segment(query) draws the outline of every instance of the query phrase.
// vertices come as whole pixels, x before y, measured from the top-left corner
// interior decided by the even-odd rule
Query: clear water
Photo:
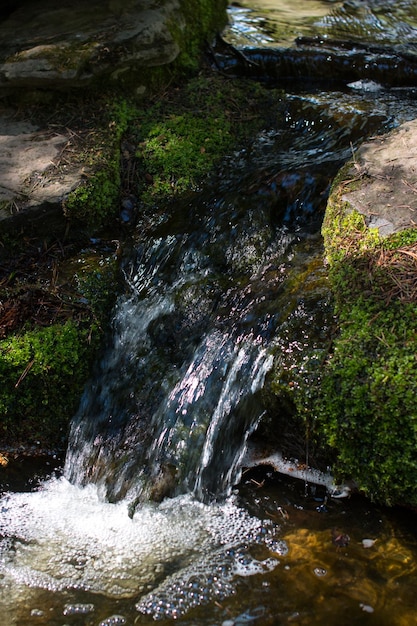
[[[243,0],[238,3],[231,3],[229,10],[229,24],[223,36],[233,45],[263,47],[276,46],[291,46],[297,37],[316,37],[323,39],[376,44],[381,45],[387,44],[397,46],[408,45],[412,52],[417,40],[417,8],[413,0],[403,0],[396,2],[389,0],[345,0],[345,2],[333,0],[261,0]]]
[[[74,423],[64,474],[41,481],[39,485],[4,484],[0,506],[0,622],[9,625],[90,625],[170,623],[219,625],[266,624],[348,625],[408,626],[417,622],[415,513],[381,509],[358,497],[333,501],[324,491],[259,470],[244,472],[240,462],[249,436],[262,418],[264,409],[260,392],[287,318],[300,316],[314,334],[324,315],[314,315],[314,302],[322,302],[320,224],[331,178],[360,139],[417,116],[414,90],[368,89],[369,85],[355,85],[344,92],[283,94],[277,103],[276,117],[246,150],[227,159],[218,178],[163,216],[143,238],[138,232],[136,249],[125,265],[126,289],[115,310],[113,335],[92,383],[87,387]],[[330,23],[342,5],[330,2],[300,2],[309,25]],[[283,8],[296,15],[294,3],[279,3],[267,9],[281,19]],[[301,349],[308,336],[287,337],[289,344]],[[331,537],[348,534],[348,546],[337,547]],[[263,30],[259,15],[252,21],[253,31]]]
[[[310,488],[306,493],[303,483],[256,470],[246,474],[238,490],[222,503],[206,505],[186,495],[143,506],[132,519],[128,516],[126,502],[111,504],[100,499],[95,486],[81,488],[70,484],[63,477],[50,479],[36,491],[10,494],[3,498],[0,513],[0,531],[3,537],[0,556],[0,615],[4,624],[21,626],[79,624],[88,625],[173,623],[190,624],[278,624],[293,623],[307,625],[365,624],[388,626],[408,626],[415,623],[415,601],[417,539],[415,531],[415,513],[381,509],[358,497],[343,501],[327,499],[324,491]],[[332,529],[350,536],[349,546],[339,548],[332,542]]]

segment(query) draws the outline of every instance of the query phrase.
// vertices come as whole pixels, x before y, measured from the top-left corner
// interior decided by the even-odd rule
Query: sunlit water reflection
[[[262,0],[252,1],[244,0],[238,3],[232,3],[228,10],[229,18],[229,24],[224,33],[224,37],[233,45],[248,46],[252,45],[266,47],[273,45],[291,45],[296,37],[314,35],[317,31],[315,26],[318,21],[326,17],[333,8],[341,5],[342,3],[329,0],[295,0],[291,3],[286,0]]]
[[[232,3],[228,10],[229,16],[229,24],[224,33],[224,37],[235,46],[256,46],[261,47],[278,46],[291,46],[298,37],[316,37],[320,39],[332,39],[362,43],[366,42],[381,45],[388,44],[396,46],[406,45],[415,47],[417,39],[417,9],[414,0],[403,0],[399,2],[388,0],[345,0],[345,2],[334,0],[292,0],[242,0],[238,3]]]

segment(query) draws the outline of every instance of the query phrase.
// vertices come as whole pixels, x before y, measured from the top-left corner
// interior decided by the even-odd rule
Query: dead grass
[[[60,263],[73,252],[71,246],[65,246],[59,242],[47,246],[39,247],[39,242],[35,240],[28,240],[20,253],[13,258],[3,258],[0,263],[0,339],[4,338],[11,333],[17,332],[27,324],[45,326],[70,319],[76,319],[89,315],[88,307],[79,303],[79,296],[73,283],[61,280],[59,274]]]
[[[373,275],[382,275],[384,278],[384,289],[382,290],[383,298],[388,305],[392,300],[397,300],[404,303],[410,303],[417,302],[417,243],[399,248],[394,250],[388,250],[380,249],[377,254],[371,255],[369,261],[369,272]]]

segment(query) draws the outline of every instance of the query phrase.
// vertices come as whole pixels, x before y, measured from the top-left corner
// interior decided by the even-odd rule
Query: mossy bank
[[[4,449],[38,448],[39,450],[65,448],[69,421],[76,410],[84,386],[104,339],[112,305],[119,290],[119,253],[129,238],[129,228],[134,222],[143,190],[138,187],[138,158],[121,141],[128,128],[146,109],[149,114],[155,100],[197,71],[205,43],[226,24],[226,3],[222,0],[185,0],[155,4],[127,1],[97,4],[97,12],[81,3],[71,3],[67,18],[61,17],[66,5],[56,12],[52,6],[40,4],[34,12],[30,3],[21,3],[20,10],[1,22],[0,40],[7,42],[13,39],[12,51],[2,60],[5,105],[14,108],[18,102],[17,118],[29,119],[49,136],[61,131],[67,142],[58,159],[44,172],[37,172],[37,185],[42,187],[76,169],[82,172],[81,183],[53,207],[39,211],[32,208],[27,189],[3,208],[17,214],[14,220],[4,219],[0,225],[0,314],[0,446]]]

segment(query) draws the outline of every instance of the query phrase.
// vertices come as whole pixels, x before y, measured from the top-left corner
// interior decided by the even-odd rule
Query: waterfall
[[[311,98],[291,96],[279,104],[284,128],[261,132],[250,148],[230,157],[219,176],[189,196],[156,213],[154,224],[138,234],[133,252],[124,260],[125,291],[116,305],[110,343],[90,383],[87,387],[72,426],[64,474],[74,485],[96,484],[102,497],[113,503],[125,498],[133,504],[150,500],[160,501],[167,495],[191,493],[204,502],[227,496],[238,479],[248,437],[256,428],[264,409],[260,392],[273,360],[273,347],[280,325],[297,304],[294,282],[297,271],[303,272],[309,256],[295,251],[303,241],[311,241],[320,225],[330,180],[342,161],[351,153],[351,138],[358,130],[363,135],[363,117],[353,96],[345,95],[333,111],[325,99],[316,94]],[[369,128],[379,127],[384,116],[378,109],[366,122]]]
[[[240,237],[223,231],[215,238],[209,235],[220,229],[209,212],[204,225],[197,232],[156,237],[140,245],[125,267],[127,294],[121,297],[115,311],[112,342],[102,360],[96,377],[86,390],[72,428],[65,473],[72,482],[80,484],[96,482],[109,500],[128,499],[160,499],[168,493],[193,492],[201,501],[227,495],[238,478],[240,461],[250,432],[254,429],[263,409],[257,394],[273,361],[267,345],[279,314],[273,311],[271,297],[265,295],[279,279],[277,271],[271,269],[271,254],[279,258],[294,239],[284,230],[279,238],[268,224],[267,261],[265,265],[265,236],[247,246],[247,233],[241,229]],[[226,258],[237,267],[225,271]],[[252,256],[249,262],[241,253],[249,250]],[[229,239],[229,249],[223,245]],[[270,277],[265,276],[267,266]]]

